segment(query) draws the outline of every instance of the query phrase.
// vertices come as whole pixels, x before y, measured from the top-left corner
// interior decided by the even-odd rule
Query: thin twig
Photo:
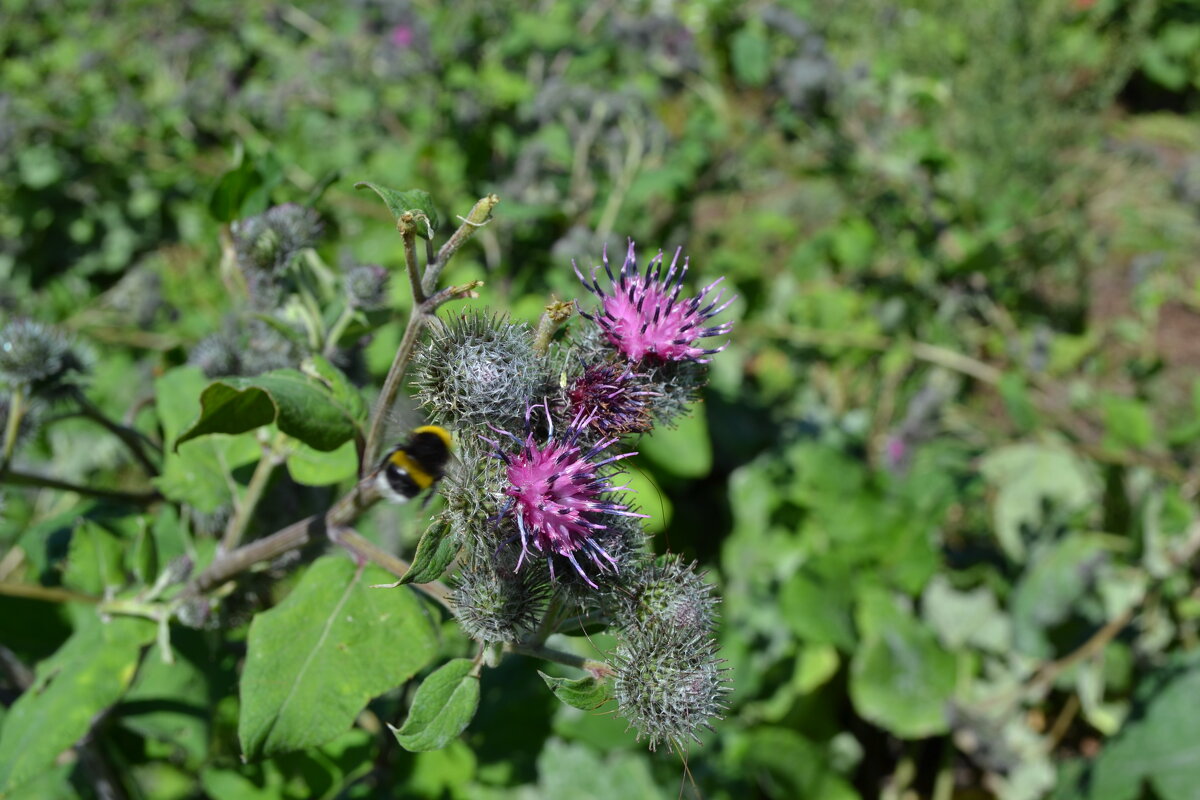
[[[52,489],[77,493],[82,495],[140,505],[147,505],[162,499],[161,494],[154,490],[142,492],[129,492],[95,487],[77,484],[49,477],[9,469],[0,478],[0,483],[7,483],[13,485]]]
[[[0,595],[58,603],[75,602],[90,604],[97,604],[101,602],[100,598],[57,587],[47,587],[35,584],[0,582]]]
[[[25,412],[25,388],[21,385],[17,385],[12,388],[4,435],[2,453],[0,453],[0,476],[6,475],[11,462],[19,432],[21,422]]]
[[[383,550],[351,528],[329,529],[329,538],[352,553],[361,561],[373,563],[399,578],[403,578],[411,568],[411,563],[392,555]],[[453,611],[450,602],[450,589],[440,581],[421,584],[413,584],[445,607],[449,611]]]
[[[609,664],[589,659],[570,653],[539,645],[509,643],[504,647],[507,651],[515,654],[529,656],[578,668],[587,672],[597,679],[603,679],[611,676],[616,673]]]
[[[279,442],[278,436],[275,442],[265,448],[262,456],[258,462],[242,498],[235,503],[235,511],[228,524],[222,540],[222,547],[227,552],[237,548],[243,537],[273,473],[280,463],[280,458],[277,449]]]
[[[425,294],[432,294],[436,287],[440,274],[452,256],[484,225],[488,222],[494,209],[501,199],[494,193],[478,200],[467,216],[462,219],[463,223],[438,251],[436,259],[427,265],[422,282],[422,287]]]
[[[159,475],[159,467],[150,459],[145,450],[146,446],[155,447],[140,432],[125,426],[111,419],[80,392],[75,392],[75,399],[84,417],[96,422],[117,437],[129,450],[134,457],[149,475],[154,476]]]

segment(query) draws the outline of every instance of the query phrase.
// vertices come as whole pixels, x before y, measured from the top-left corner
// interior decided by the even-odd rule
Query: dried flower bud
[[[270,209],[263,214],[235,222],[231,228],[239,265],[245,270],[262,270],[277,273],[285,267],[295,253],[304,248],[313,246],[317,243],[323,227],[320,217],[315,211],[296,204],[284,204]]]
[[[366,310],[374,310],[387,306],[390,273],[380,265],[361,265],[349,269],[345,274],[345,291],[349,302],[352,306]]]
[[[509,322],[503,318],[469,312],[451,321],[416,350],[412,366],[417,395],[433,422],[451,427],[488,423],[506,427],[518,424],[529,402],[543,387],[546,381],[545,364],[533,351],[529,327]]]
[[[0,382],[31,386],[36,393],[43,393],[52,390],[73,372],[84,371],[83,359],[73,348],[65,336],[55,328],[32,320],[22,318],[11,320],[0,329]]]

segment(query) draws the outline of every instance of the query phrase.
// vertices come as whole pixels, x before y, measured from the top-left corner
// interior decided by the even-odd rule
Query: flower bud
[[[345,291],[349,302],[352,306],[366,310],[375,310],[386,306],[388,301],[388,290],[390,275],[386,269],[378,265],[361,265],[349,269],[345,274]]]
[[[530,331],[527,326],[509,322],[502,317],[469,312],[447,323],[415,352],[412,367],[417,396],[433,422],[451,427],[489,423],[503,427],[519,423],[529,403],[544,387],[547,379],[545,364],[533,351]]]
[[[491,553],[478,551],[473,553],[457,578],[450,599],[456,617],[466,633],[473,638],[484,643],[517,641],[537,626],[545,609],[546,587],[532,570],[517,571],[500,553],[496,558]]]
[[[638,731],[638,739],[646,737],[652,750],[664,741],[671,750],[681,751],[689,738],[698,742],[697,732],[702,726],[711,729],[709,719],[720,718],[725,706],[724,697],[730,690],[716,653],[717,643],[705,633],[657,627],[628,630],[613,658],[615,669],[613,688],[619,711]]]

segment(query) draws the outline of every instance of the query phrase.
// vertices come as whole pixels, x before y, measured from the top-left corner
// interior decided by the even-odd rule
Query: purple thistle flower
[[[728,307],[733,297],[720,304],[724,287],[702,308],[705,298],[724,278],[720,278],[703,288],[696,297],[680,300],[683,281],[688,269],[688,259],[677,271],[677,264],[682,248],[677,249],[669,268],[663,276],[663,253],[659,251],[642,275],[636,263],[634,242],[630,240],[626,257],[618,276],[614,277],[605,251],[603,258],[603,267],[612,285],[612,294],[605,294],[595,277],[599,267],[593,268],[590,281],[575,267],[576,273],[586,288],[600,298],[603,306],[592,315],[580,313],[598,324],[612,345],[631,363],[651,359],[663,362],[693,360],[703,363],[708,360],[700,357],[717,353],[726,346],[707,349],[696,346],[698,339],[730,333],[732,321],[705,327],[708,320]]]
[[[588,365],[582,374],[571,382],[565,392],[571,418],[583,420],[600,435],[638,433],[650,430],[652,423],[647,398],[655,396],[655,392],[641,390],[634,381],[638,376],[628,368],[609,363]]]
[[[544,408],[551,428],[547,443],[539,445],[530,429],[523,441],[509,432],[492,428],[517,443],[517,452],[505,452],[497,441],[485,440],[497,448],[493,455],[505,463],[508,486],[503,492],[510,498],[498,516],[514,515],[518,527],[522,551],[517,563],[519,570],[531,546],[544,554],[564,556],[589,586],[597,588],[580,563],[578,555],[584,555],[601,571],[616,571],[616,561],[602,548],[594,537],[608,527],[603,521],[603,514],[644,518],[620,503],[603,499],[604,493],[628,490],[628,486],[615,486],[604,466],[637,454],[632,452],[595,460],[617,437],[605,438],[585,450],[577,442],[587,420],[576,420],[561,437],[555,437],[547,406],[544,402],[527,408],[527,423],[534,408]],[[553,578],[554,566],[551,558],[550,569]]]

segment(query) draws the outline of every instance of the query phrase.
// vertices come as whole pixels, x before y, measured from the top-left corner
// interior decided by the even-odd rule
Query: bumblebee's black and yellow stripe
[[[451,457],[452,437],[447,430],[439,426],[428,425],[415,428],[408,439],[385,456],[380,466],[376,483],[381,495],[392,502],[401,503],[406,502],[434,485],[443,478]]]

